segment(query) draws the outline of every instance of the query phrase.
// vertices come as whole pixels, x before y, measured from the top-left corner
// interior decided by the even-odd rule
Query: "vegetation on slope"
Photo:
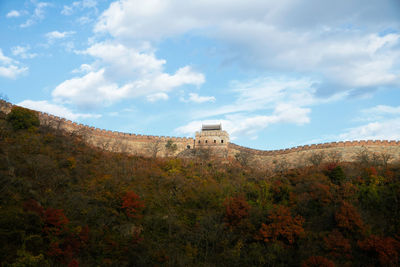
[[[260,171],[237,161],[222,165],[215,159],[182,160],[178,159],[149,159],[103,151],[87,146],[80,137],[37,125],[34,113],[25,111],[17,117],[0,115],[0,261],[3,266],[392,266],[399,266],[400,240],[400,164],[386,165],[364,153],[356,163],[334,163],[292,170],[283,169],[278,173]]]

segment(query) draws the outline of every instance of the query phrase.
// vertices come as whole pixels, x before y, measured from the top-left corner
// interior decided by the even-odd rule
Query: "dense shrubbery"
[[[39,127],[40,123],[38,116],[36,112],[28,109],[16,106],[14,106],[11,111],[6,117],[7,121],[11,124],[15,131],[16,130],[25,129],[29,129],[35,127]]]
[[[370,266],[398,266],[400,249],[400,165],[369,166],[366,162],[321,164],[294,170],[281,169],[276,173],[266,173],[238,161],[223,165],[210,158],[188,161],[177,159],[148,159],[96,150],[85,145],[80,139],[42,126],[37,131],[23,130],[38,124],[22,122],[23,127],[15,127],[9,115],[8,120],[0,119],[0,262],[5,265],[18,266]],[[23,115],[21,121],[30,121],[29,116]]]

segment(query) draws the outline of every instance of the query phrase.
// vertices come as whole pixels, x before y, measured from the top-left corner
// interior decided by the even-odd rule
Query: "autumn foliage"
[[[336,229],[335,229],[325,237],[324,236],[324,241],[326,248],[329,252],[330,255],[334,258],[338,258],[343,257],[347,259],[351,259],[351,254],[352,250],[350,242],[350,240],[345,238],[344,237],[341,232]]]
[[[128,191],[125,195],[122,200],[122,207],[125,211],[128,217],[135,218],[142,216],[138,213],[145,207],[144,203],[137,194],[132,191]]]
[[[338,210],[335,214],[335,219],[338,227],[349,232],[355,233],[356,232],[360,232],[364,230],[364,225],[362,219],[360,215],[354,206],[349,203],[345,201],[343,201],[340,206]]]
[[[358,241],[359,247],[364,251],[370,254],[375,258],[377,258],[379,265],[384,266],[399,266],[400,242],[392,237],[381,237],[374,235],[372,235],[366,239],[362,241]]]
[[[333,267],[336,265],[332,261],[324,257],[320,256],[312,256],[302,263],[301,267]]]
[[[224,203],[225,209],[225,215],[224,220],[227,226],[232,227],[238,226],[243,220],[249,216],[250,206],[247,202],[244,197],[240,195],[241,196],[231,197],[227,198]]]
[[[268,216],[268,220],[270,223],[266,224],[262,223],[260,233],[263,239],[266,243],[280,241],[284,242],[291,245],[295,242],[298,237],[304,234],[303,224],[305,220],[299,215],[293,217],[289,208],[284,206],[276,206],[273,212]]]
[[[2,266],[242,266],[400,266],[400,163],[392,162],[378,163],[379,155],[363,158],[362,162],[340,162],[315,164],[311,166],[289,166],[283,162],[257,168],[252,164],[238,164],[236,160],[221,162],[211,156],[195,158],[150,159],[92,148],[83,142],[85,133],[68,133],[35,123],[33,113],[24,111],[11,118],[0,112],[0,261]],[[105,142],[104,147],[112,145]]]

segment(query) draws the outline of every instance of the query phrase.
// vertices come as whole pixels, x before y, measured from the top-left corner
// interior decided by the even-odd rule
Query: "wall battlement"
[[[293,166],[298,165],[303,161],[316,153],[328,155],[339,155],[343,161],[353,161],[359,152],[366,149],[374,153],[390,153],[392,160],[400,160],[400,141],[396,140],[375,140],[343,141],[300,146],[277,150],[261,150],[253,149],[237,145],[229,142],[229,134],[221,129],[205,129],[205,131],[197,132],[195,138],[187,137],[178,137],[145,135],[106,130],[78,123],[56,116],[46,113],[36,111],[42,125],[47,125],[51,127],[82,136],[87,143],[94,146],[108,151],[119,152],[124,152],[130,154],[149,157],[159,157],[176,156],[189,149],[197,148],[223,152],[216,154],[233,159],[239,153],[250,155],[254,163],[263,166],[270,166],[279,161],[284,161]],[[9,113],[14,105],[6,101],[0,100],[0,112]],[[166,145],[170,141],[177,145],[175,149],[168,149]]]

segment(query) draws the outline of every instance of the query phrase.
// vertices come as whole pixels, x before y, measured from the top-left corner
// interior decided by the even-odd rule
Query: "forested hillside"
[[[397,158],[389,165],[383,155],[361,151],[355,163],[335,162],[298,169],[285,169],[262,171],[239,160],[221,164],[217,159],[205,158],[186,160],[173,158],[165,159],[144,158],[103,151],[87,146],[79,136],[41,126],[34,112],[17,107],[8,115],[0,114],[0,261],[3,266],[399,266],[400,239],[400,164]]]

